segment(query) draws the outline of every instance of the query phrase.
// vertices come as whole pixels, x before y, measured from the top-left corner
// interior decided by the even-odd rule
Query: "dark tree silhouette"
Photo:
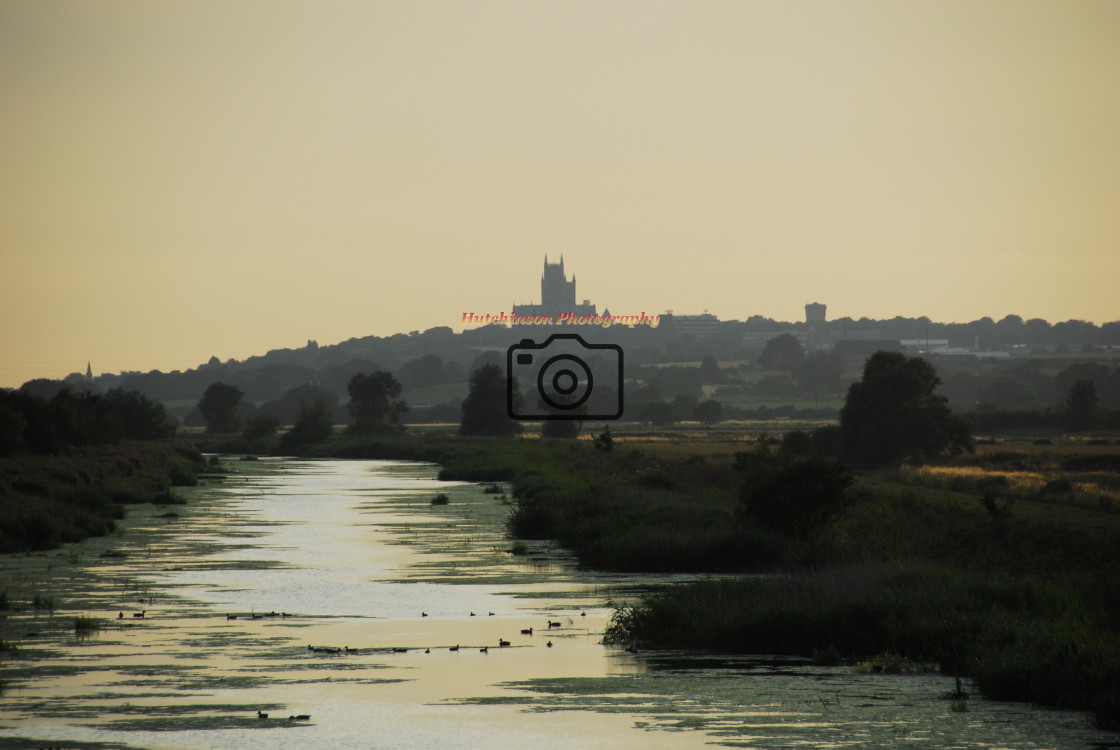
[[[674,412],[672,404],[664,401],[656,401],[644,405],[641,410],[641,420],[647,422],[660,426],[666,426],[672,424],[674,420]]]
[[[812,393],[816,402],[822,394],[839,393],[843,388],[844,359],[842,354],[835,351],[829,352],[814,352],[806,355],[801,361],[795,374],[796,383],[806,392]]]
[[[797,368],[801,361],[804,354],[803,348],[797,338],[791,334],[781,334],[767,341],[759,358],[759,364],[765,369],[791,371]]]
[[[323,442],[333,434],[333,420],[327,406],[321,399],[311,404],[301,406],[300,414],[292,428],[280,438],[279,448],[280,452],[288,452],[297,451],[305,446],[316,443]]]
[[[714,425],[721,421],[723,417],[723,407],[722,403],[713,399],[709,399],[696,405],[693,411],[693,416],[703,424],[708,425]]]
[[[709,355],[701,359],[700,368],[700,373],[703,384],[721,384],[725,382],[726,378],[723,372],[720,368],[715,358]]]
[[[347,386],[350,397],[349,409],[353,420],[347,431],[357,434],[368,434],[385,431],[398,425],[400,418],[408,408],[404,401],[399,399],[401,384],[388,372],[375,372],[368,375],[360,373],[353,376]]]
[[[737,511],[738,522],[765,528],[798,539],[812,538],[839,518],[850,508],[855,498],[849,490],[853,477],[844,465],[818,458],[798,459],[786,451],[772,451],[769,439],[763,434],[752,451],[736,454],[735,468],[741,473],[743,480],[740,490],[740,505]]]
[[[243,396],[242,390],[236,386],[218,382],[214,382],[205,391],[197,406],[207,425],[206,430],[212,433],[231,433],[239,431],[239,424],[237,410]]]
[[[510,418],[507,409],[507,385],[504,367],[490,363],[482,366],[472,372],[469,381],[469,393],[461,405],[462,417],[459,433],[467,435],[509,436],[519,434],[523,428],[520,423]],[[513,393],[518,394],[517,385],[514,382]]]
[[[1066,419],[1068,428],[1075,430],[1091,430],[1097,426],[1098,408],[1099,398],[1094,384],[1091,380],[1084,379],[1076,381],[1071,387],[1066,399]]]
[[[944,451],[955,453],[973,450],[970,426],[950,411],[946,398],[935,393],[940,381],[933,366],[925,360],[907,357],[899,352],[880,351],[870,356],[865,364],[862,379],[849,387],[845,404],[840,413],[840,455],[846,461],[862,464],[892,464],[907,458],[930,458]]]

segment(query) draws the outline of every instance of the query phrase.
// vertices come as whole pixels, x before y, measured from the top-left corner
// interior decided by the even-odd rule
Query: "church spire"
[[[85,376],[87,381],[92,381],[93,375],[90,361],[87,360],[87,368]]]

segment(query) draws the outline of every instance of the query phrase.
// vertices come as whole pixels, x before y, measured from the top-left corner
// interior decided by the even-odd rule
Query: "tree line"
[[[176,430],[162,404],[140,393],[117,388],[102,394],[64,389],[47,399],[19,391],[10,392],[0,391],[0,456],[24,452],[44,454],[56,453],[65,448],[114,443],[124,440],[155,440],[172,436]]]

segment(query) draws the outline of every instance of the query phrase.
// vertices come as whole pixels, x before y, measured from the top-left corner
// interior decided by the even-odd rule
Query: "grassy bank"
[[[984,445],[976,455],[938,465],[861,473],[853,488],[858,497],[848,514],[816,537],[796,540],[736,522],[741,478],[733,467],[735,453],[750,449],[750,440],[669,431],[618,438],[608,454],[586,440],[466,439],[445,435],[412,435],[374,441],[342,437],[308,451],[311,455],[432,460],[443,465],[443,478],[510,482],[517,501],[507,522],[511,537],[556,539],[590,568],[626,571],[765,574],[676,586],[619,609],[607,640],[646,647],[789,654],[858,660],[886,654],[973,677],[988,696],[1093,711],[1104,726],[1120,727],[1120,475],[1115,469],[1117,446],[1055,441]]]
[[[1120,729],[1120,641],[1114,628],[1115,618],[1086,587],[1028,577],[973,573],[941,566],[866,564],[830,567],[774,576],[703,582],[676,587],[647,598],[641,606],[619,609],[606,635],[607,642],[645,647],[705,649],[727,652],[798,654],[822,660],[861,660],[873,655],[891,655],[894,661],[926,663],[953,674],[973,677],[986,695],[994,699],[1017,700],[1095,712],[1102,725]]]
[[[123,442],[107,446],[76,448],[54,455],[27,455],[0,458],[0,552],[23,552],[50,549],[62,544],[110,533],[123,516],[127,505],[141,503],[177,503],[172,486],[194,484],[196,474],[204,468],[203,456],[192,446],[186,443],[154,442]]]

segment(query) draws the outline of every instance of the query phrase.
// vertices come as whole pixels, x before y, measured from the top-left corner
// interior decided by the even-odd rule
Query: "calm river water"
[[[246,748],[582,748],[807,748],[919,746],[925,748],[1086,748],[1118,745],[1118,735],[1097,731],[1085,715],[970,698],[964,712],[945,696],[955,684],[945,675],[866,676],[847,666],[821,669],[801,660],[629,652],[599,644],[614,602],[635,600],[644,586],[669,579],[579,572],[561,550],[537,544],[528,556],[512,556],[500,528],[510,500],[477,484],[438,482],[434,466],[403,461],[227,461],[228,479],[182,491],[189,504],[130,520],[128,532],[100,543],[98,554],[71,550],[38,560],[5,562],[6,585],[45,592],[64,604],[36,621],[16,657],[5,658],[0,747]],[[102,618],[101,631],[79,640],[71,629],[75,615]]]

